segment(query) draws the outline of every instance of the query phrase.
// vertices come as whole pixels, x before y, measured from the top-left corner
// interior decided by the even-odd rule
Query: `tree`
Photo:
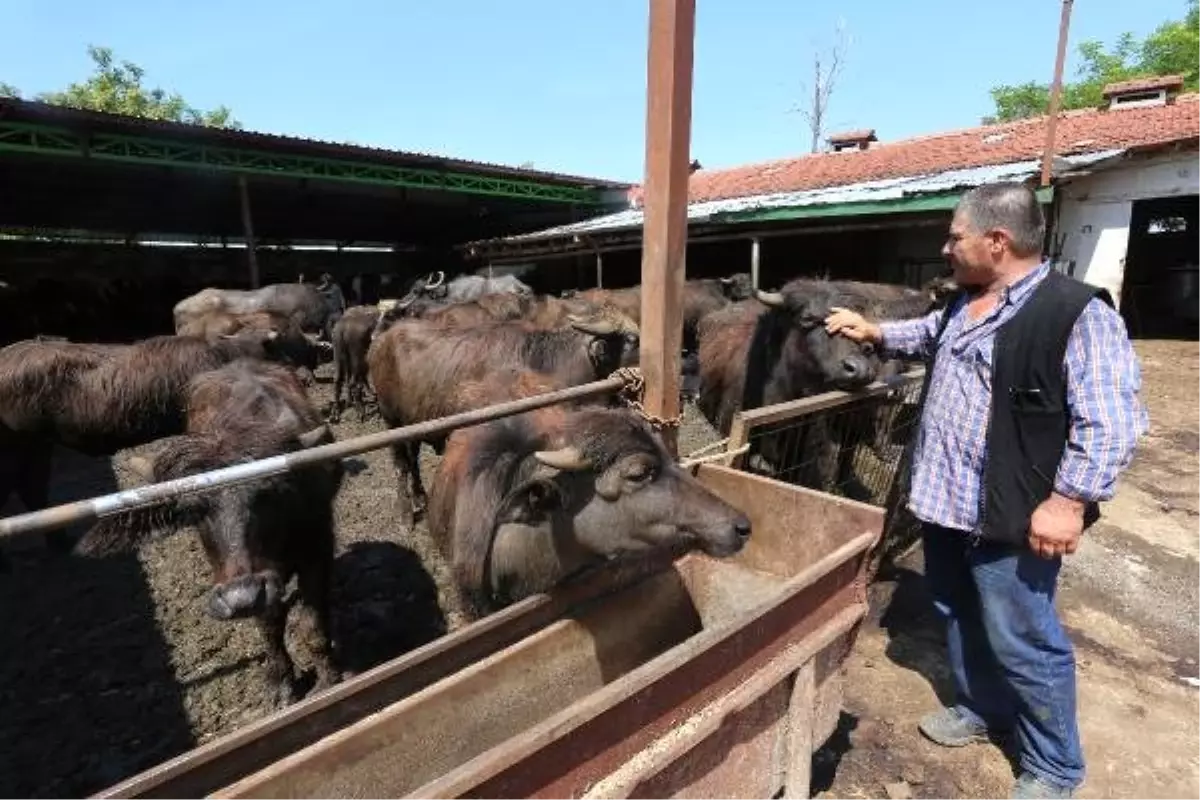
[[[814,56],[814,70],[811,91],[806,82],[802,84],[802,92],[812,97],[809,101],[794,108],[806,121],[811,137],[811,152],[818,153],[825,130],[828,104],[845,61],[845,57],[849,46],[849,38],[843,21],[839,21],[835,30],[835,40],[823,64],[821,49],[816,48]]]
[[[1199,0],[1188,0],[1184,19],[1165,22],[1140,42],[1132,33],[1123,33],[1109,50],[1098,40],[1083,41],[1077,48],[1081,61],[1074,82],[1063,82],[1061,104],[1063,110],[1099,106],[1103,99],[1103,87],[1109,83],[1147,77],[1178,74],[1183,76],[1185,89],[1196,90],[1200,81],[1200,13]],[[983,119],[984,123],[1002,122],[1046,114],[1049,106],[1049,84],[1031,81],[1022,84],[997,86],[990,91],[996,109],[995,114]]]
[[[190,106],[177,91],[169,93],[161,88],[148,88],[143,85],[144,69],[129,61],[117,62],[111,48],[88,46],[88,53],[95,66],[95,72],[83,82],[72,83],[62,91],[40,93],[35,99],[51,104],[83,109],[116,113],[145,118],[224,128],[240,128],[241,124],[233,118],[231,110],[223,105],[205,112]],[[8,84],[0,83],[0,96],[20,96],[19,90]]]

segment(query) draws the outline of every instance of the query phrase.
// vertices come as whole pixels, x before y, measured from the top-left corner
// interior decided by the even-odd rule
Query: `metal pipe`
[[[253,228],[247,181],[245,175],[238,175],[238,183],[241,212],[249,266],[251,288],[256,289],[260,287],[260,277],[256,254],[256,246]]]
[[[1062,82],[1062,74],[1064,65],[1070,17],[1073,0],[1062,0],[1062,8],[1054,74],[1050,90],[1046,137],[1041,167],[1040,187],[1045,187],[1050,185],[1051,165],[1054,148],[1056,127],[1061,98]]]
[[[596,282],[597,288],[602,289],[603,287],[603,254],[597,251],[595,255],[596,261]]]
[[[606,379],[411,425],[223,468],[207,472],[0,519],[0,538],[51,530],[157,504],[185,494],[238,484],[286,473],[323,462],[344,458],[403,442],[426,439],[431,436],[568,401],[585,399],[612,393],[627,386],[625,379],[614,376]]]
[[[752,288],[759,289],[761,236],[754,236],[751,241],[751,272]]]

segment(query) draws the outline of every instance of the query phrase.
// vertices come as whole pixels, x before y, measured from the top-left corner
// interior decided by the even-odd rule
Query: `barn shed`
[[[689,191],[688,274],[696,278],[751,270],[762,288],[771,288],[796,275],[823,274],[917,285],[945,269],[940,252],[953,208],[964,190],[985,183],[1013,180],[1036,182],[1046,142],[1046,116],[888,142],[869,129],[830,136],[827,152],[791,159],[691,173]],[[1050,185],[1038,189],[1049,219],[1046,251],[1064,271],[1111,290],[1135,334],[1196,335],[1196,216],[1198,188],[1196,153],[1200,131],[1197,94],[1179,94],[1180,79],[1172,78],[1111,85],[1104,106],[1061,113],[1056,128]],[[536,265],[556,273],[563,284],[619,286],[635,283],[640,262],[642,214],[640,187],[630,190],[626,210],[528,233],[468,243],[463,251],[483,263]]]
[[[454,245],[472,239],[518,233],[589,218],[622,204],[630,184],[452,158],[246,131],[162,122],[0,97],[0,278],[8,287],[0,302],[41,312],[38,330],[2,330],[3,341],[37,332],[95,338],[94,323],[82,321],[99,304],[108,309],[123,298],[128,311],[126,336],[162,332],[162,310],[203,285],[239,287],[333,274],[348,298],[371,302],[392,284],[428,270],[463,268]],[[57,315],[53,308],[66,306],[75,310]]]

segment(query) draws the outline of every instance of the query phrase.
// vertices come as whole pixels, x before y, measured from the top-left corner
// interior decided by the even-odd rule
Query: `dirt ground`
[[[208,571],[195,536],[181,535],[147,544],[135,555],[103,559],[48,559],[35,543],[12,552],[13,571],[0,575],[0,653],[0,796],[76,796],[95,791],[270,712],[261,672],[263,647],[251,622],[220,623],[204,615]],[[1154,428],[1100,525],[1066,571],[1061,604],[1079,647],[1081,711],[1090,772],[1083,796],[1191,796],[1197,793],[1197,690],[1181,679],[1196,676],[1197,345],[1149,342],[1139,345]],[[946,686],[940,638],[922,589],[918,554],[881,579],[874,591],[874,613],[848,666],[850,688],[839,732],[816,757],[816,789],[820,796],[886,797],[884,784],[904,781],[915,796],[1005,796],[1012,776],[1000,749],[983,746],[943,753],[917,737],[913,725]],[[393,474],[386,450],[355,458],[337,503],[338,544],[334,594],[335,624],[349,668],[359,671],[401,654],[463,624],[446,565],[423,530],[400,531],[393,510]],[[54,501],[62,502],[137,484],[123,468],[128,452],[107,460],[84,459],[65,451],[55,461]],[[684,455],[717,438],[691,408],[679,436]],[[380,429],[377,418],[361,424],[353,412],[334,428],[339,439]],[[331,391],[326,367],[312,393],[318,405],[328,402]],[[426,448],[425,475],[430,478],[437,459]],[[294,644],[291,650],[304,667],[306,654]]]
[[[1143,393],[1152,426],[1099,522],[1064,568],[1058,604],[1076,646],[1080,724],[1088,772],[1079,797],[1193,797],[1200,796],[1198,706],[1198,539],[1197,452],[1200,430],[1197,389],[1199,348],[1195,342],[1143,341],[1135,343],[1143,368]],[[1006,797],[1015,777],[1003,743],[945,750],[924,739],[914,727],[922,715],[953,695],[943,655],[944,640],[922,584],[920,551],[910,554],[872,587],[872,614],[848,663],[847,696],[839,730],[816,758],[814,789],[819,797],[888,797],[888,783],[894,795],[920,797]]]

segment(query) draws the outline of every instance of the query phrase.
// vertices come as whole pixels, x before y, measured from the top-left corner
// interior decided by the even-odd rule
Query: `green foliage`
[[[1062,109],[1098,107],[1103,101],[1102,88],[1109,83],[1147,77],[1178,74],[1183,76],[1185,89],[1196,91],[1200,82],[1200,0],[1188,0],[1184,19],[1164,22],[1143,40],[1139,42],[1132,33],[1125,33],[1109,48],[1097,40],[1084,41],[1077,48],[1081,61],[1075,80],[1063,84]],[[1049,84],[1031,81],[1023,84],[998,86],[990,90],[996,113],[984,119],[984,123],[1001,122],[1047,114],[1049,105]]]
[[[150,119],[226,128],[240,128],[241,124],[233,118],[231,110],[224,106],[205,111],[191,107],[178,92],[168,92],[158,87],[150,88],[143,85],[144,69],[129,61],[117,62],[110,48],[89,46],[88,53],[95,66],[93,74],[84,81],[71,84],[63,90],[39,94],[36,99],[47,103],[82,109],[122,114]],[[0,82],[0,95],[20,96],[15,87]]]

